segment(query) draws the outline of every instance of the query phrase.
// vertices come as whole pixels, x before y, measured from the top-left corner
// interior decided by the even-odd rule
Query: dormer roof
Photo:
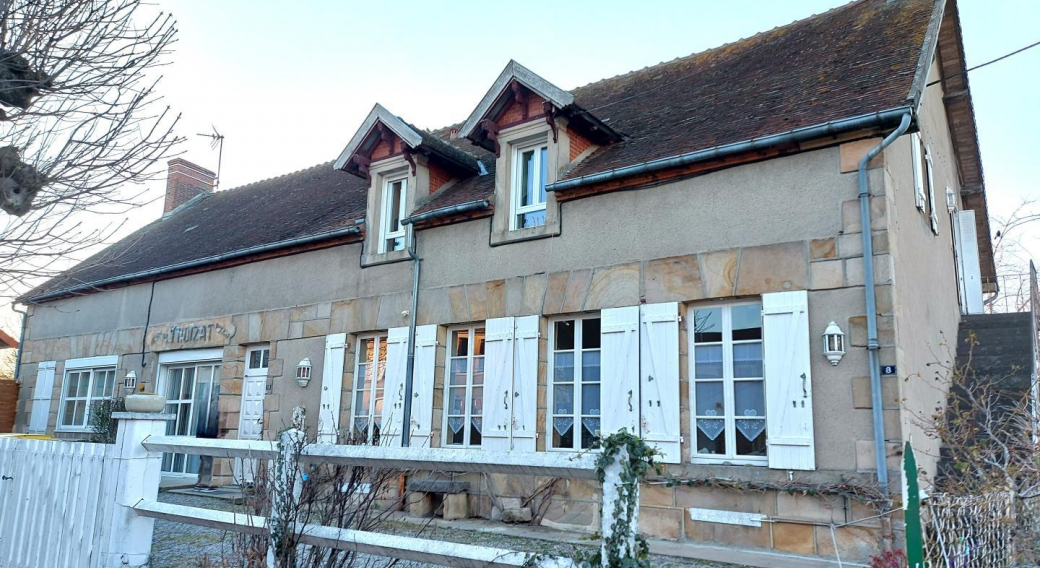
[[[371,160],[372,154],[379,143],[395,137],[401,141],[400,145],[405,154],[420,152],[434,157],[439,161],[465,175],[471,175],[480,172],[480,166],[474,156],[428,133],[409,124],[377,103],[334,163],[334,168],[363,177],[367,177],[367,165]]]
[[[510,60],[483,98],[467,119],[459,130],[459,136],[464,137],[489,150],[494,150],[494,137],[488,137],[483,120],[488,119],[495,120],[512,104],[517,90],[521,90],[524,97],[530,92],[552,107],[545,110],[553,116],[558,115],[567,116],[578,126],[583,126],[596,141],[603,144],[621,140],[622,136],[593,115],[576,104],[574,94],[556,86],[525,67],[514,60]]]

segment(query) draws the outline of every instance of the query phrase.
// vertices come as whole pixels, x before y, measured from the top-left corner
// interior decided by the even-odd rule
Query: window
[[[386,181],[384,185],[382,215],[382,228],[379,249],[380,253],[403,250],[405,246],[405,232],[404,225],[400,222],[406,217],[407,189],[407,178],[401,178]]]
[[[269,362],[270,350],[267,346],[263,348],[254,348],[249,350],[247,370],[256,371],[269,369]]]
[[[111,399],[113,395],[115,379],[115,367],[98,367],[96,368],[82,368],[66,369],[62,392],[61,417],[59,423],[60,429],[84,429],[88,428],[92,408],[104,400]]]
[[[448,361],[445,392],[446,404],[444,446],[480,447],[482,438],[483,400],[485,341],[485,330],[482,326],[451,330],[448,347]]]
[[[382,422],[387,354],[386,335],[360,338],[358,342],[354,395],[352,426],[351,436],[357,440],[378,444]]]
[[[162,378],[159,390],[166,398],[166,414],[172,414],[176,417],[173,422],[167,423],[166,432],[167,436],[197,436],[201,434],[216,435],[217,415],[217,401],[220,394],[220,361],[209,361],[207,362],[193,362],[165,365],[161,367]],[[168,473],[192,475],[199,472],[199,456],[187,454],[168,454],[163,454],[161,471]]]
[[[550,448],[565,450],[585,450],[599,447],[600,411],[600,372],[599,317],[553,321],[551,338],[552,353],[549,365],[550,373],[549,407],[552,411],[550,438]]]
[[[766,414],[764,384],[761,304],[756,303],[692,309],[693,341],[693,404],[695,420],[694,460],[725,461],[736,463],[766,463]]]
[[[513,172],[512,213],[510,223],[511,230],[533,227],[544,226],[546,218],[546,192],[548,161],[548,146],[543,143],[534,145],[517,147],[513,154]]]

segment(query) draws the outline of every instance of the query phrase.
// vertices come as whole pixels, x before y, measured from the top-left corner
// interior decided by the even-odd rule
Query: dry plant
[[[107,240],[119,226],[97,219],[100,214],[120,214],[140,205],[143,183],[156,177],[158,160],[168,157],[179,139],[172,132],[177,121],[155,92],[159,68],[165,64],[176,34],[174,19],[137,0],[0,0],[0,208],[5,212],[0,222],[0,295],[19,293],[25,283],[55,275],[64,262]]]
[[[403,502],[397,491],[398,478],[406,472],[399,470],[308,463],[300,460],[310,443],[301,435],[290,445],[288,458],[282,457],[266,464],[260,462],[254,474],[254,492],[245,499],[245,513],[269,518],[275,503],[281,513],[276,520],[269,521],[271,529],[252,534],[226,532],[224,540],[224,555],[219,563],[209,558],[202,560],[200,566],[227,568],[267,568],[268,547],[273,548],[275,565],[281,568],[339,568],[387,566],[394,564],[396,560],[301,543],[303,527],[308,524],[354,530],[393,534],[398,531],[415,537],[424,527],[417,531],[410,525],[401,525],[390,522],[390,516]],[[297,488],[290,487],[283,479],[299,479]],[[347,440],[349,446],[356,442]]]
[[[947,393],[947,408],[938,408],[929,416],[916,416],[917,420],[927,434],[941,442],[942,453],[939,473],[934,481],[934,490],[952,497],[977,496],[1006,492],[1011,495],[1019,512],[1015,538],[1017,551],[1021,554],[1040,554],[1040,430],[1038,426],[1036,377],[1031,378],[1031,384],[1022,384],[1020,369],[1012,369],[1008,374],[1000,376],[978,372],[973,368],[971,355],[977,342],[973,334],[969,339],[969,355],[965,363],[934,363],[941,370],[935,374],[936,387]]]

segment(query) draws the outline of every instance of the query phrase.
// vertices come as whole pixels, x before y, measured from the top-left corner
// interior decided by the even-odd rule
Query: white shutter
[[[679,399],[679,361],[678,302],[641,305],[640,352],[640,377],[642,438],[662,452],[662,463],[680,463],[681,441]]]
[[[346,338],[346,333],[326,335],[326,345],[323,365],[321,398],[318,419],[318,443],[336,444],[339,425]]]
[[[536,451],[537,424],[537,387],[538,365],[539,315],[515,318],[512,420],[512,450],[532,452]]]
[[[912,166],[915,192],[915,202],[918,209],[924,212],[925,204],[925,196],[924,189],[925,175],[923,167],[922,146],[922,142],[919,133],[912,133],[910,137],[911,147]]]
[[[483,396],[482,439],[482,448],[490,450],[509,451],[512,418],[513,372],[513,361],[514,317],[487,319],[485,327],[485,366]]]
[[[808,309],[806,291],[763,294],[764,369],[766,387],[768,460],[770,468],[790,470],[815,470],[812,391]]]
[[[33,394],[32,407],[29,424],[29,433],[45,433],[47,429],[53,391],[56,361],[47,361],[38,364],[37,376]]]
[[[984,312],[979,254],[975,221],[975,213],[972,209],[955,213],[956,248],[962,296],[964,308],[968,314],[980,314]]]
[[[640,403],[639,384],[639,343],[638,332],[640,311],[638,306],[632,306],[601,310],[601,392],[603,398],[601,412],[601,435],[605,437],[615,433],[623,428],[633,434],[639,433],[639,407]]]
[[[384,376],[384,395],[380,427],[380,446],[400,447],[403,422],[403,417],[409,331],[408,327],[389,328],[387,339],[387,355],[386,370]]]
[[[926,171],[928,186],[928,198],[930,214],[930,222],[931,228],[934,234],[938,234],[938,216],[935,203],[935,187],[933,171],[932,157],[929,149],[926,147],[925,151]]]
[[[411,412],[411,437],[409,445],[416,448],[429,447],[432,428],[434,392],[434,377],[436,361],[437,333],[437,325],[425,325],[416,328],[415,348],[413,378],[413,394]]]

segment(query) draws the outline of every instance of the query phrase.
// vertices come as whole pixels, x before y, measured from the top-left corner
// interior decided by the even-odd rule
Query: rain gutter
[[[587,185],[615,180],[620,178],[655,172],[704,161],[717,159],[736,154],[765,149],[780,145],[807,141],[864,129],[885,127],[895,123],[906,113],[911,111],[910,107],[900,107],[894,109],[831,121],[816,125],[792,130],[782,133],[714,147],[596,173],[556,182],[545,186],[548,192],[563,191]]]

